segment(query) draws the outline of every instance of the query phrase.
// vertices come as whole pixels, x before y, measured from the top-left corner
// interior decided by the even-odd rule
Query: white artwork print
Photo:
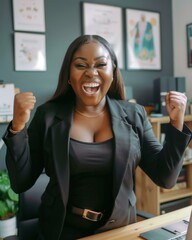
[[[31,31],[40,32],[44,32],[45,30],[45,21],[44,4],[44,0],[13,0],[13,4],[14,24],[14,30]]]
[[[14,97],[15,93],[14,84],[0,84],[0,100],[1,98],[0,105],[0,116],[9,115],[13,115],[13,107]]]
[[[18,71],[45,71],[46,69],[46,59],[45,40],[45,35],[41,34],[37,34],[19,33],[15,33],[15,70]]]
[[[84,6],[84,11],[83,15],[84,21],[84,34],[94,34],[99,35],[105,38],[111,45],[117,57],[120,69],[121,67],[122,69],[124,64],[123,57],[123,51],[122,30],[122,15],[121,8],[118,7],[99,4],[84,3],[83,8]]]

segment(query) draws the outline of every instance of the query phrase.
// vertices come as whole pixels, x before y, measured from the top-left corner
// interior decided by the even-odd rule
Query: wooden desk
[[[144,238],[139,237],[139,234],[146,231],[161,227],[170,223],[176,222],[181,220],[189,218],[192,210],[192,204],[191,206],[180,209],[169,213],[145,220],[123,227],[94,235],[85,238],[81,238],[81,240],[140,240]]]

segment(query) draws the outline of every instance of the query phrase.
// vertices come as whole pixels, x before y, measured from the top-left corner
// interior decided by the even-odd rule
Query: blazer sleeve
[[[151,125],[145,113],[143,115],[143,121],[142,130],[140,124],[140,132],[142,132],[142,142],[141,140],[142,148],[142,154],[141,160],[139,164],[144,171],[151,179],[153,181],[158,185],[164,188],[171,188],[176,184],[177,178],[181,170],[183,163],[183,157],[185,150],[189,143],[191,139],[191,132],[189,128],[184,124],[182,132],[172,126],[169,122],[166,127],[166,136],[164,144],[162,145],[159,143],[155,136]]]
[[[30,141],[29,138],[28,129],[26,128],[17,134],[11,136],[9,132],[10,123],[3,137],[3,139],[7,147],[6,156],[6,165],[8,170],[12,188],[17,193],[19,193],[27,190],[33,186],[40,174],[43,170],[43,162],[42,143],[41,128],[40,124],[38,120],[39,119],[39,115],[38,111],[37,111],[32,121],[34,126],[33,130],[33,134],[30,134]],[[33,149],[30,148],[30,145],[33,146]],[[33,142],[33,144],[29,144],[29,142]]]

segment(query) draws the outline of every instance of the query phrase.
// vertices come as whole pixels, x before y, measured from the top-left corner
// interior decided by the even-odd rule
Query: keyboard
[[[158,228],[145,232],[141,233],[140,236],[145,239],[150,240],[186,240],[187,230],[189,221],[183,220],[182,221],[176,222],[173,223],[160,228]]]
[[[189,223],[189,221],[185,220],[183,220],[181,221],[167,225],[164,227],[162,228],[170,232],[175,234],[176,235],[167,239],[169,240],[185,240],[186,238],[187,230]]]
[[[187,218],[177,222],[174,222],[165,226],[148,231],[141,233],[140,236],[141,237],[144,239],[149,240],[192,240],[192,211],[189,219]]]
[[[184,233],[182,234],[177,235],[174,237],[167,240],[186,240],[186,233]]]

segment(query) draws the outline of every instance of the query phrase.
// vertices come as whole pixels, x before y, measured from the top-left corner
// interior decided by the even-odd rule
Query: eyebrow
[[[101,56],[97,57],[93,60],[98,60],[102,58],[110,59],[109,58],[109,56],[105,57],[107,56]],[[78,59],[85,60],[86,62],[87,59],[83,57],[76,57],[72,60],[74,61]]]

